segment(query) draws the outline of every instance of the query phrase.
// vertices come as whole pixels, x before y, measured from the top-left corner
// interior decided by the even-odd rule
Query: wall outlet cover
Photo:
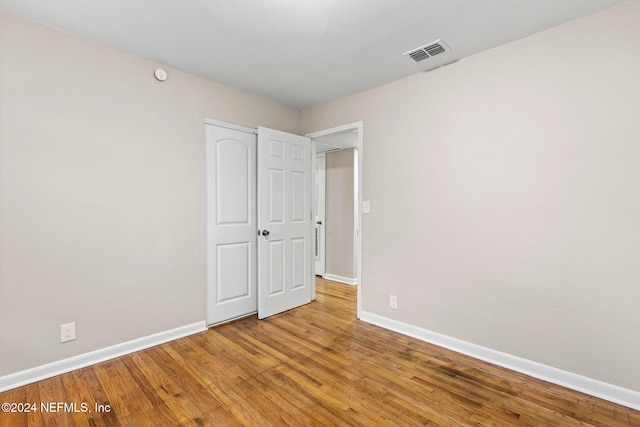
[[[76,339],[76,331],[75,322],[71,322],[71,323],[62,324],[60,327],[61,331],[61,343],[71,341]]]
[[[397,309],[398,307],[398,301],[397,296],[393,295],[390,295],[389,298],[389,307],[392,309]]]

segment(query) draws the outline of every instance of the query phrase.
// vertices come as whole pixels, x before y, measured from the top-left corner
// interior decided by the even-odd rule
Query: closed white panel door
[[[326,183],[325,172],[326,154],[316,155],[315,182],[315,204],[314,208],[315,216],[314,239],[314,248],[315,274],[321,276],[325,275],[325,205]]]
[[[256,134],[210,125],[206,125],[207,143],[206,147],[207,163],[207,323],[211,325],[256,312],[257,305],[256,190]]]
[[[311,302],[312,227],[311,218],[311,142],[309,138],[294,135],[266,128],[258,127],[258,317],[263,318]]]

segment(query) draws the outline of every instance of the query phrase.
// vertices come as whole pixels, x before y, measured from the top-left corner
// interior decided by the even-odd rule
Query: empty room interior
[[[279,0],[271,2],[200,0],[193,2],[0,0],[0,425],[640,425],[640,0],[481,1],[407,0]]]

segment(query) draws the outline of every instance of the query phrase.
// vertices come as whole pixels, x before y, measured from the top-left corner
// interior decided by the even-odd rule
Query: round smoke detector
[[[167,72],[163,69],[161,68],[157,68],[154,73],[154,77],[159,81],[164,81],[166,80],[168,76]]]

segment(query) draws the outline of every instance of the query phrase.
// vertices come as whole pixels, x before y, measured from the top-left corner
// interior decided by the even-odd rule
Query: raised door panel
[[[216,258],[217,264],[217,273],[216,275],[217,283],[222,286],[217,286],[216,299],[216,304],[230,303],[239,299],[250,297],[253,292],[251,288],[251,278],[249,273],[251,270],[253,260],[251,254],[250,243],[246,242],[241,243],[221,244],[216,245],[217,254]]]
[[[251,201],[251,188],[250,181],[255,172],[250,170],[252,162],[251,156],[255,155],[251,147],[240,141],[233,139],[223,139],[216,142],[216,197],[217,225],[232,224],[248,224],[251,216],[250,209],[253,205]]]

